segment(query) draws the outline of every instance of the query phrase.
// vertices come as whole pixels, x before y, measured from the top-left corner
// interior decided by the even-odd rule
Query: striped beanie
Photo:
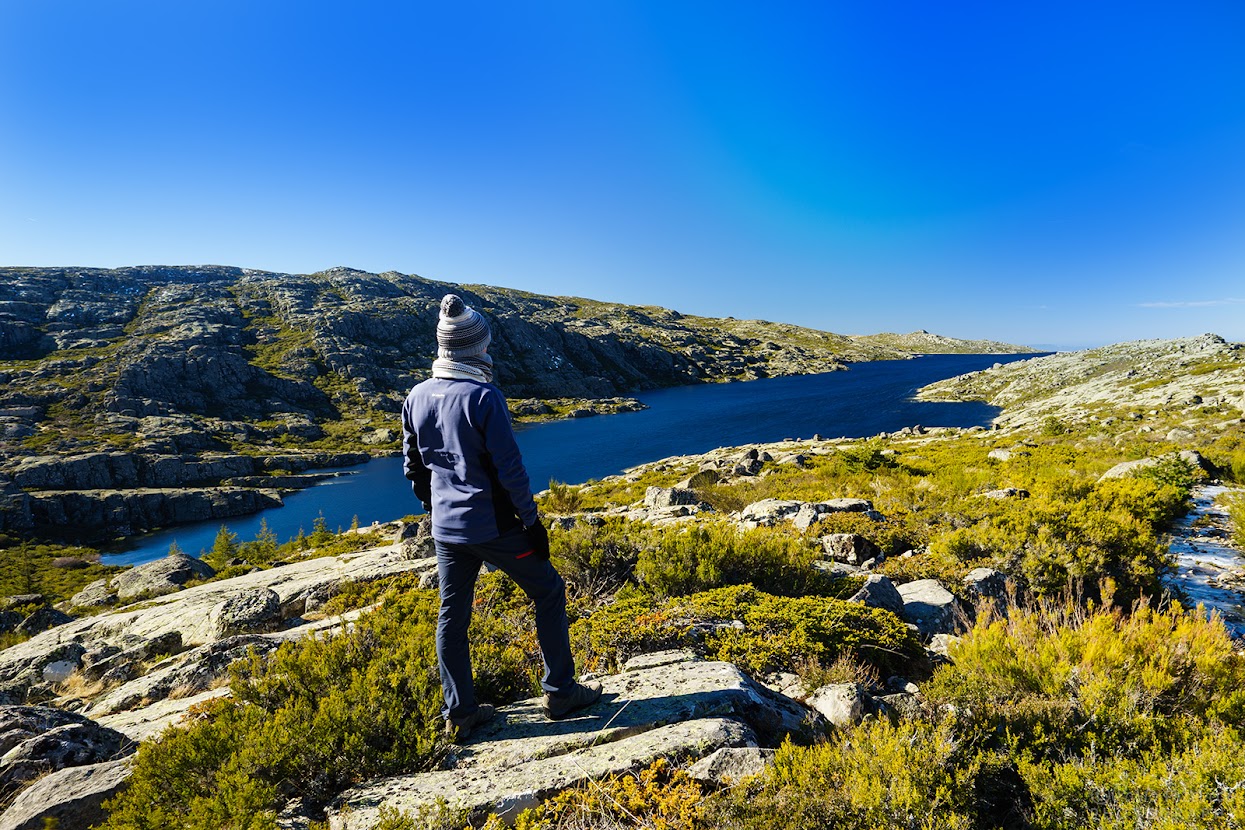
[[[437,326],[438,357],[456,360],[465,357],[477,356],[483,354],[491,341],[491,333],[487,323],[481,314],[465,304],[461,298],[454,294],[447,294],[441,302],[439,319]]]

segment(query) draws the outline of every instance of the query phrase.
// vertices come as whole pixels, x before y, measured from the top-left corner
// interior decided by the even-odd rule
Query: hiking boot
[[[553,720],[561,719],[573,712],[591,705],[600,699],[602,692],[602,685],[598,682],[592,682],[585,684],[575,683],[567,693],[563,694],[546,693],[543,700],[543,706],[548,717]]]
[[[478,708],[472,713],[461,718],[447,718],[445,722],[445,731],[448,738],[454,743],[459,743],[467,739],[476,727],[484,724],[492,719],[496,712],[495,706],[488,704],[479,704]]]

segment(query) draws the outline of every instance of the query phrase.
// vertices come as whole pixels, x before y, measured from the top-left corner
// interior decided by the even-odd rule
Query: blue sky
[[[1151,3],[705,2],[350,3],[0,0],[0,263],[17,265],[227,264],[300,273],[339,265],[675,308],[686,313],[781,320],[843,333],[917,329],[1063,348],[1212,331],[1245,341],[1245,4],[1232,1]]]

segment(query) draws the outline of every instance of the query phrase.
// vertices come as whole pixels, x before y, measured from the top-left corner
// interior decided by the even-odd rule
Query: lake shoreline
[[[696,454],[720,446],[745,445],[802,435],[864,437],[916,425],[987,426],[997,410],[982,403],[925,403],[911,399],[915,390],[934,380],[991,367],[995,362],[1025,359],[1028,355],[930,355],[922,358],[855,363],[852,370],[769,378],[743,383],[697,384],[639,393],[639,399],[651,408],[621,418],[569,418],[538,424],[518,424],[516,430],[535,492],[545,489],[549,480],[583,482],[672,455]],[[191,553],[210,548],[212,538],[223,523],[246,539],[264,518],[282,540],[307,531],[321,514],[330,529],[349,526],[356,516],[363,525],[420,512],[418,504],[402,484],[400,454],[378,455],[369,461],[316,486],[290,494],[279,507],[235,519],[215,519],[130,537],[106,551],[109,564],[132,564],[161,556],[172,542]]]

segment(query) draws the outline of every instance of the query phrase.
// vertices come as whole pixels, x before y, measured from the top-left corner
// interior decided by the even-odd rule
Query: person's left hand
[[[550,550],[548,533],[543,523],[538,519],[533,525],[524,527],[524,532],[535,556],[541,560],[548,560],[550,556]]]

